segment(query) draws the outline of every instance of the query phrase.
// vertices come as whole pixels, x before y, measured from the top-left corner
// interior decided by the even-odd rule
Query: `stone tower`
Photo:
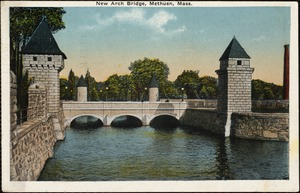
[[[252,74],[255,68],[250,68],[250,57],[239,43],[235,37],[234,37],[224,52],[220,59],[220,69],[215,71],[218,75],[218,103],[217,108],[219,112],[251,112],[251,86]]]
[[[149,102],[155,102],[159,100],[159,87],[155,74],[153,74],[152,77],[151,81],[149,85]]]
[[[82,102],[87,101],[87,85],[85,80],[82,75],[81,76],[77,83],[77,101],[78,101]]]
[[[35,30],[28,42],[25,46],[21,52],[23,61],[24,68],[28,71],[29,78],[31,78],[36,82],[42,83],[46,87],[47,93],[47,107],[48,111],[52,116],[57,117],[60,111],[60,92],[59,73],[64,67],[64,61],[67,57],[59,48],[52,34],[47,21],[44,17]]]

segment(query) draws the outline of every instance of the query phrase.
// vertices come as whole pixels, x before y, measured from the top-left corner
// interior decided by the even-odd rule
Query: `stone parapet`
[[[10,73],[10,130],[11,138],[14,138],[17,126],[17,91],[17,81],[16,76],[11,70]]]
[[[212,133],[224,135],[225,131],[225,127],[227,119],[227,113],[225,113],[219,112],[215,110],[203,109],[186,109],[180,120],[181,125],[186,126],[188,126],[205,130],[212,132]]]
[[[228,125],[230,128],[230,136],[232,137],[248,139],[262,140],[289,141],[289,113],[249,113],[232,113],[230,119],[230,124]],[[181,118],[180,121],[182,125],[189,126],[209,131],[213,133],[224,135],[225,133],[225,128],[227,121],[227,114],[219,112],[215,110],[201,109],[187,109]]]
[[[238,138],[253,139],[264,140],[289,141],[289,117],[288,113],[232,113],[231,120],[232,125],[231,126],[231,135]]]
[[[36,118],[32,120],[25,122],[22,126],[18,126],[16,136],[12,139],[11,144],[10,177],[12,181],[28,181],[37,180],[42,170],[47,159],[53,155],[53,148],[56,141],[55,134],[53,128],[52,118],[48,116],[47,120],[39,118],[41,119]]]

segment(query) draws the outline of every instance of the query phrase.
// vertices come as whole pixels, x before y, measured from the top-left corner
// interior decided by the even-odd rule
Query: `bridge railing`
[[[149,101],[141,102],[101,102],[103,101],[97,102],[92,102],[88,101],[88,102],[67,101],[63,101],[63,109],[150,109],[148,110],[155,109],[185,109],[186,107],[186,102],[183,101],[179,102],[147,102]]]
[[[217,108],[217,100],[215,99],[209,100],[203,99],[199,99],[191,100],[193,99],[188,99],[187,102],[187,108]]]

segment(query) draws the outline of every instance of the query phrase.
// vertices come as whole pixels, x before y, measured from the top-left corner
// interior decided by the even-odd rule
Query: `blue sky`
[[[187,8],[177,7],[153,7],[143,8],[121,7],[65,7],[66,13],[63,18],[67,28],[58,32],[54,35],[60,48],[69,57],[65,62],[65,68],[61,73],[61,77],[67,77],[71,67],[77,76],[85,73],[88,68],[97,81],[103,81],[113,74],[130,74],[128,68],[131,62],[145,57],[152,58],[158,58],[167,63],[170,69],[169,80],[174,80],[184,70],[199,70],[199,76],[207,75],[217,77],[215,72],[219,67],[219,59],[234,35],[251,57],[251,66],[256,69],[253,74],[253,79],[260,79],[282,85],[283,73],[283,46],[290,43],[290,7],[191,7]]]

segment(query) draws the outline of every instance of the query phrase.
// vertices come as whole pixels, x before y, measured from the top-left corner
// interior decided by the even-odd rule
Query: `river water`
[[[155,129],[148,126],[133,128],[126,128],[102,127],[91,129],[78,129],[68,128],[66,131],[66,137],[64,141],[58,141],[55,146],[55,152],[53,158],[48,160],[39,178],[40,181],[98,181],[163,180],[197,180],[252,179],[288,179],[288,142],[259,141],[236,139],[225,139],[221,137],[190,129],[180,127],[170,130]]]

